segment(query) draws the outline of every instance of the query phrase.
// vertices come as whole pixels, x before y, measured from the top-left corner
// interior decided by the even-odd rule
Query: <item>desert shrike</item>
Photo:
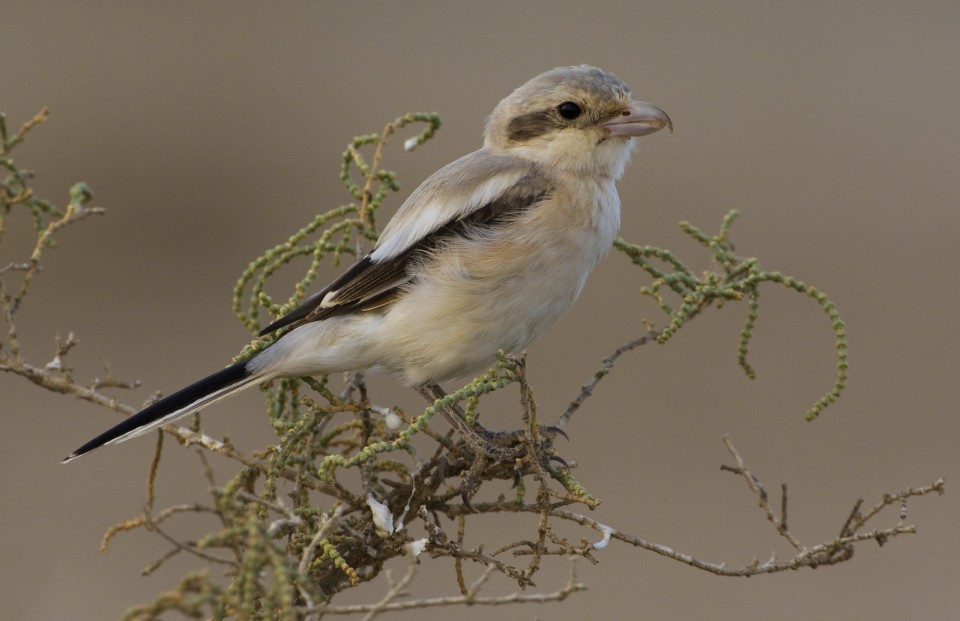
[[[660,108],[633,99],[630,88],[618,78],[595,67],[583,65],[553,69],[530,80],[500,102],[487,120],[482,148],[451,163],[428,178],[407,199],[383,231],[374,249],[334,282],[264,329],[261,335],[288,328],[272,345],[248,360],[231,365],[143,409],[71,453],[65,463],[101,446],[138,436],[251,386],[279,377],[306,376],[361,369],[380,369],[394,374],[405,384],[417,387],[478,373],[494,362],[497,350],[518,352],[549,328],[575,301],[591,271],[610,249],[620,224],[620,202],[615,185],[630,158],[634,138],[672,127],[670,118]]]

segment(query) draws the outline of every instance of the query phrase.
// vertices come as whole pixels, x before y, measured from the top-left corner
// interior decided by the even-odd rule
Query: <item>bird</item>
[[[101,446],[139,436],[252,386],[280,377],[308,376],[367,369],[391,372],[402,383],[419,389],[481,372],[495,362],[497,351],[519,352],[552,326],[577,299],[589,274],[610,250],[620,225],[620,201],[615,184],[623,174],[638,138],[674,126],[666,111],[634,98],[631,88],[614,75],[589,64],[554,68],[529,80],[499,102],[485,122],[482,148],[459,158],[431,175],[409,195],[383,230],[372,250],[335,280],[262,330],[260,336],[281,333],[272,344],[252,357],[226,367],[150,405],[76,449],[62,461],[67,463]]]

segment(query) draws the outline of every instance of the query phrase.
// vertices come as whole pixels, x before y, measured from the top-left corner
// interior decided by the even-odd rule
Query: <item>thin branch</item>
[[[721,466],[721,469],[736,473],[743,477],[749,487],[757,498],[759,505],[766,517],[775,527],[778,533],[785,539],[802,555],[808,552],[804,547],[788,529],[785,520],[777,517],[770,506],[768,495],[759,479],[750,472],[742,458],[733,445],[731,439],[727,436],[722,439],[724,444],[737,463],[737,467]],[[786,516],[786,486],[783,487],[782,515]]]
[[[662,332],[652,330],[642,336],[628,341],[619,347],[611,354],[603,359],[601,366],[594,374],[590,381],[581,388],[581,392],[570,404],[557,421],[556,426],[562,428],[566,425],[585,400],[591,396],[594,389],[599,382],[609,374],[617,360],[625,353],[648,342],[657,340]]]
[[[522,593],[516,592],[501,596],[481,597],[476,595],[476,591],[488,578],[489,570],[484,572],[479,580],[468,591],[465,595],[417,599],[401,602],[391,602],[380,604],[365,604],[345,606],[329,606],[319,609],[320,612],[332,614],[348,614],[393,612],[403,610],[432,608],[436,607],[465,605],[494,606],[520,604],[558,602],[562,601],[574,593],[586,590],[587,586],[578,581],[573,566],[573,559],[571,559],[571,566],[567,582],[562,588],[550,593]]]

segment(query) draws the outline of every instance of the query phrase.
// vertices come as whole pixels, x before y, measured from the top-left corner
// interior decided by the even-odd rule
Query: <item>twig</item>
[[[786,539],[801,555],[806,554],[807,550],[804,547],[788,529],[785,521],[777,517],[770,506],[768,495],[759,479],[751,473],[730,440],[729,436],[725,436],[722,441],[737,463],[737,467],[721,466],[721,469],[736,473],[742,476],[751,490],[756,495],[759,505],[764,512],[767,518],[775,527],[780,535]],[[784,517],[786,513],[786,489],[784,485],[783,490],[784,494],[782,504]]]
[[[298,567],[300,575],[306,577],[308,568],[317,547],[322,540],[328,537],[330,533],[337,525],[344,512],[344,505],[339,505],[317,530],[310,542],[301,555],[300,561]],[[316,605],[311,594],[303,586],[298,584],[298,589],[307,605],[308,608],[312,608]],[[320,618],[314,614],[312,614],[305,618],[305,621],[312,621]]]
[[[577,580],[573,567],[573,559],[571,559],[571,569],[568,575],[568,582],[560,589],[550,593],[513,593],[501,596],[483,597],[476,596],[474,589],[479,587],[487,578],[489,572],[484,572],[481,577],[465,595],[417,599],[401,602],[391,602],[384,604],[365,604],[345,606],[329,606],[321,609],[322,613],[337,614],[350,614],[369,613],[374,610],[378,613],[446,606],[469,605],[492,606],[533,603],[559,602],[564,600],[573,593],[586,590],[586,586]]]
[[[570,404],[557,421],[556,426],[562,428],[567,424],[575,412],[592,393],[597,384],[609,373],[620,356],[629,351],[650,341],[656,341],[662,332],[652,330],[642,336],[628,341],[619,347],[611,354],[603,359],[601,366],[594,374],[590,381],[581,388],[581,392]]]

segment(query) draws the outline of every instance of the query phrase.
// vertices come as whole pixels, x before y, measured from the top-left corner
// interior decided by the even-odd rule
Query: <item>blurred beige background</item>
[[[554,66],[585,62],[611,70],[673,116],[676,132],[647,137],[620,187],[625,238],[671,248],[703,269],[709,259],[676,229],[683,218],[713,232],[727,209],[742,210],[733,234],[741,252],[829,292],[848,322],[852,369],[848,392],[813,424],[801,415],[833,382],[834,356],[828,321],[812,302],[771,286],[765,289],[751,357],[760,377],[750,383],[735,364],[737,336],[746,308],[734,304],[699,318],[666,347],[647,347],[628,356],[574,419],[563,455],[580,463],[577,476],[605,502],[591,517],[711,561],[742,565],[772,552],[788,555],[741,482],[717,467],[729,461],[720,440],[728,433],[769,489],[790,483],[792,527],[810,545],[835,536],[855,499],[958,476],[957,328],[960,209],[960,2],[477,3],[455,8],[449,3],[56,2],[5,0],[0,7],[0,107],[16,127],[46,105],[54,114],[17,153],[19,164],[38,171],[36,190],[62,204],[73,181],[86,180],[109,215],[68,229],[20,315],[25,355],[38,364],[50,359],[54,333],[74,331],[82,342],[69,360],[84,381],[101,373],[104,359],[123,378],[140,378],[144,387],[122,399],[138,404],[155,390],[170,391],[222,365],[248,338],[228,307],[232,284],[249,261],[309,220],[312,214],[348,200],[336,176],[343,145],[355,134],[371,132],[406,111],[437,110],[445,122],[435,141],[407,155],[394,140],[385,165],[399,172],[406,193],[437,167],[479,146],[483,120],[498,100],[529,77]],[[37,389],[15,376],[0,376],[0,490],[0,608],[5,619],[108,619],[174,585],[192,562],[185,559],[143,579],[138,571],[167,548],[159,538],[142,532],[118,537],[106,557],[97,551],[104,528],[140,511],[152,438],[105,449],[68,467],[58,465],[64,454],[117,420],[109,411]],[[853,562],[832,568],[745,579],[715,577],[624,545],[612,545],[578,570],[590,589],[561,604],[494,609],[431,610],[426,618],[581,619],[956,619],[959,613],[957,517],[960,493],[912,502],[908,518],[920,534],[859,548]],[[594,275],[572,313],[529,351],[541,412],[559,414],[603,358],[657,311],[635,291],[648,280],[614,254]],[[271,436],[253,393],[209,411],[204,427],[248,449],[265,444]],[[194,455],[171,448],[159,484],[159,505],[202,497],[205,487]],[[29,241],[23,217],[10,223],[0,251],[0,264],[26,256]],[[418,593],[455,594],[449,565],[425,563]],[[383,400],[418,407],[416,396],[377,379]],[[537,580],[543,592],[560,587],[566,569],[559,562]],[[369,601],[383,593],[380,583],[353,598]],[[516,421],[490,415],[491,425],[509,428]],[[511,585],[499,580],[487,594],[509,592]]]

